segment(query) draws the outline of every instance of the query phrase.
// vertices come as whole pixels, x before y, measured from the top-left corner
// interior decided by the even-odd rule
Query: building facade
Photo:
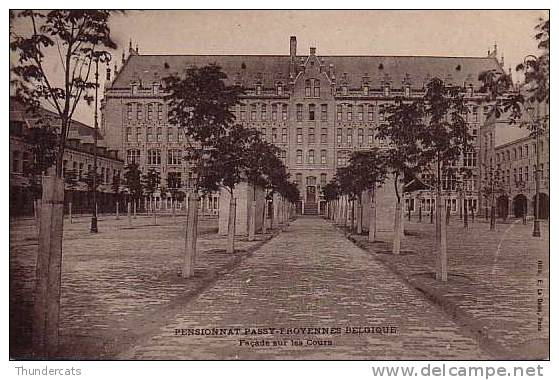
[[[481,165],[482,183],[479,189],[495,188],[494,194],[497,216],[501,218],[529,216],[534,216],[536,204],[536,170],[539,170],[539,219],[549,219],[549,182],[550,178],[549,141],[549,129],[547,125],[549,109],[546,105],[540,103],[538,112],[539,120],[546,124],[539,136],[530,133],[529,125],[531,118],[525,111],[523,119],[518,122],[521,126],[510,124],[505,118],[491,121],[482,127],[482,140]],[[482,199],[484,209],[489,209],[492,201],[490,191]]]
[[[38,195],[33,183],[39,184],[40,178],[34,177],[29,173],[35,159],[32,147],[29,139],[31,128],[40,128],[33,116],[26,112],[24,107],[13,99],[10,103],[10,195],[10,215],[14,216],[23,215],[33,215],[34,200]],[[73,211],[78,213],[83,212],[90,212],[92,206],[88,186],[85,181],[87,174],[91,172],[93,167],[94,129],[80,122],[72,121],[68,135],[67,144],[63,161],[63,173],[66,178],[71,170],[75,176],[75,185],[66,184],[65,196],[66,212],[69,202],[73,202]],[[123,173],[123,161],[118,158],[117,150],[108,149],[102,136],[98,134],[98,147],[97,151],[99,183],[98,188],[98,207],[100,211],[114,211],[114,204],[117,199],[113,186],[114,177],[121,178]],[[46,110],[39,111],[46,114],[54,120],[58,120],[56,115]]]
[[[297,183],[303,199],[301,208],[312,214],[319,208],[322,187],[334,176],[337,168],[347,165],[351,152],[383,146],[383,142],[376,137],[376,130],[384,121],[382,109],[399,98],[412,98],[423,96],[425,84],[433,77],[438,77],[449,83],[464,86],[471,113],[467,116],[472,133],[476,138],[476,149],[462,160],[474,171],[472,179],[464,181],[462,195],[473,202],[477,209],[479,178],[478,157],[479,151],[478,131],[486,116],[483,111],[483,96],[475,91],[479,87],[478,76],[480,72],[491,69],[502,70],[503,63],[496,59],[496,49],[482,57],[370,56],[320,56],[314,47],[310,47],[308,54],[298,54],[296,37],[292,36],[289,42],[289,55],[142,55],[130,46],[128,57],[123,57],[122,68],[115,71],[114,80],[107,83],[102,106],[102,130],[111,149],[115,149],[126,163],[138,162],[143,172],[153,168],[160,172],[163,188],[175,187],[188,188],[192,176],[187,164],[179,159],[187,144],[176,126],[168,124],[167,107],[163,98],[162,78],[173,73],[179,73],[187,67],[216,63],[227,75],[227,84],[238,84],[244,89],[243,102],[234,110],[237,122],[260,131],[265,139],[277,145],[291,176]],[[456,204],[459,179],[449,179],[445,181],[449,194]],[[427,196],[417,195],[409,196],[408,205],[416,212]]]

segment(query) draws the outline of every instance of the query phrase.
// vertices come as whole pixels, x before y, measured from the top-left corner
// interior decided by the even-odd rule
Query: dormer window
[[[311,97],[311,81],[312,80],[309,79],[305,80],[305,97]]]
[[[390,84],[385,84],[383,88],[383,92],[386,97],[390,96],[390,92],[391,88],[390,89]]]
[[[153,93],[155,94],[159,94],[160,90],[160,83],[156,82],[154,82],[153,85]]]
[[[131,84],[131,92],[133,95],[138,93],[139,85],[137,82],[135,82]]]
[[[410,97],[411,93],[410,87],[409,85],[405,85],[404,88],[404,96],[406,97]]]
[[[363,94],[364,96],[368,96],[369,94],[369,87],[370,86],[367,85],[363,86]]]
[[[474,91],[473,86],[474,85],[470,84],[469,83],[467,91],[468,95],[468,96],[472,97],[474,95]]]
[[[342,95],[347,95],[348,93],[348,89],[347,85],[343,85],[342,88]]]
[[[261,95],[262,91],[262,86],[259,82],[256,86],[256,95]]]
[[[277,95],[283,95],[283,86],[281,82],[277,84]]]

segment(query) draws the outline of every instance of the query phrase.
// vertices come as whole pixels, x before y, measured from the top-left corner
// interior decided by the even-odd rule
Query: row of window
[[[309,149],[307,153],[307,158],[306,162],[309,164],[313,164],[317,163],[315,157],[315,150],[313,149]],[[322,164],[327,164],[327,150],[320,150],[320,159],[319,163]],[[296,163],[299,164],[303,164],[303,150],[297,150],[296,153]]]
[[[310,176],[306,177],[306,185],[309,186],[316,186],[316,182],[317,178],[314,176]],[[321,173],[320,176],[320,184],[323,188],[326,185],[327,181],[327,174],[325,173]],[[302,177],[302,173],[296,173],[295,176],[295,183],[299,186],[303,185]]]
[[[170,165],[177,165],[181,164],[183,155],[182,154],[182,150],[178,149],[168,149],[167,152],[167,159],[166,163]],[[161,149],[149,149],[147,152],[147,165],[160,165],[162,161],[161,156]],[[138,149],[128,149],[127,152],[127,164],[136,163],[140,163],[141,157],[141,151]]]
[[[496,175],[498,181],[499,179],[503,185],[511,186],[511,177],[512,179],[512,184],[516,187],[520,187],[522,183],[525,184],[531,179],[531,180],[535,181],[536,175],[536,165],[532,165],[532,175],[530,179],[529,172],[529,166],[521,167],[512,169],[512,178],[510,169],[502,170]],[[544,164],[540,164],[540,173],[542,173],[543,178]],[[485,173],[485,179],[488,180],[488,173]],[[549,176],[549,165],[548,167],[548,178]]]
[[[375,119],[375,105],[369,104],[360,104],[354,107],[354,104],[338,104],[336,107],[336,119],[339,121],[366,121],[373,122]],[[312,104],[308,104],[306,108],[306,120],[313,121],[318,120],[320,110],[320,121],[328,121],[328,104],[322,104],[318,105]],[[250,121],[268,121],[268,104],[250,104]],[[288,120],[288,104],[271,104],[271,121],[278,121],[278,111],[281,105],[281,120]],[[300,103],[296,105],[296,121],[304,121],[305,106]],[[243,104],[239,106],[239,117],[241,121],[246,121],[246,105]],[[469,122],[479,122],[478,107],[474,106],[472,109],[472,115]],[[385,121],[384,105],[378,105],[378,118],[379,122]]]
[[[405,200],[405,211],[418,212],[420,207],[422,211],[430,212],[431,208],[435,211],[436,199],[434,198],[421,198],[419,203],[415,201],[417,199],[411,198]],[[457,212],[458,210],[459,203],[456,198],[445,199],[446,206],[451,208],[451,212]],[[472,210],[477,213],[477,199],[469,198],[464,200],[466,204],[468,212]]]
[[[525,143],[524,147],[520,146],[516,148],[507,149],[506,151],[502,152],[496,152],[496,162],[499,163],[507,161],[515,160],[519,159],[528,158],[529,156],[529,145]],[[545,146],[543,141],[540,141],[540,147],[539,145],[541,155],[544,151]],[[535,157],[536,154],[536,144],[532,142],[532,150]]]
[[[93,164],[87,164],[87,171],[85,171],[85,164],[82,162],[72,161],[71,168],[69,165],[69,161],[64,159],[63,164],[63,176],[67,176],[66,175],[70,169],[76,176],[76,180],[83,180],[85,176],[92,172],[93,168]],[[111,184],[115,177],[121,178],[121,171],[117,169],[112,170],[112,174],[110,168],[101,166],[98,169],[100,175],[98,177],[102,184]]]
[[[145,140],[147,142],[161,142],[165,141],[170,142],[183,141],[184,135],[181,131],[176,128],[172,127],[168,127],[166,130],[166,137],[162,127],[149,127],[145,128],[145,131],[140,127],[137,128],[127,127],[125,133],[125,142],[141,142]]]
[[[163,122],[163,103],[148,103],[146,106],[142,103],[126,103],[126,115],[128,121],[132,121],[135,117],[135,120],[140,121],[144,120],[149,121],[156,121]]]

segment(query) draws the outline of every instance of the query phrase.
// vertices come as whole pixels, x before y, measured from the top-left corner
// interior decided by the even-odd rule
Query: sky
[[[537,54],[534,27],[538,22],[539,17],[548,17],[547,11],[457,11],[430,11],[424,10],[406,11],[206,11],[129,11],[125,14],[112,16],[110,23],[111,35],[120,48],[114,54],[120,64],[122,48],[128,49],[129,40],[138,45],[140,54],[289,54],[289,36],[297,35],[298,53],[307,55],[310,46],[316,46],[318,55],[422,55],[447,56],[487,56],[487,50],[497,43],[499,59],[504,54],[505,66],[514,68],[528,54]],[[93,107],[83,103],[76,111],[74,118],[87,124],[93,124]],[[53,59],[49,67],[50,74],[61,77],[60,67]],[[58,55],[55,48],[53,54]]]

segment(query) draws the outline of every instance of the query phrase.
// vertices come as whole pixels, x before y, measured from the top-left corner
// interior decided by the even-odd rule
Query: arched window
[[[362,128],[359,128],[358,131],[358,144],[360,147],[363,143],[364,137],[364,132]]]
[[[327,164],[327,150],[321,150],[320,159],[321,160],[320,163],[324,165],[325,164]]]
[[[296,151],[296,163],[298,164],[302,164],[302,149],[301,151],[300,149]]]
[[[315,119],[315,105],[313,104],[309,104],[309,120],[314,121]]]
[[[311,81],[310,79],[306,79],[305,82],[305,96],[307,97],[311,97]]]

